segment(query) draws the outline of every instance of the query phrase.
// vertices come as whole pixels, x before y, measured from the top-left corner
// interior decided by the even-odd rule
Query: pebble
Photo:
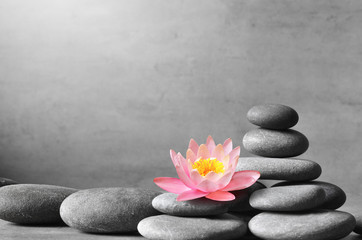
[[[267,187],[263,184],[259,182],[255,182],[253,185],[248,188],[242,190],[236,191],[232,191],[231,193],[235,195],[235,200],[231,201],[230,203],[229,212],[245,212],[252,211],[256,210],[249,204],[249,199],[251,194],[256,191],[260,189],[266,188]]]
[[[309,185],[302,185],[298,186],[288,186],[268,188],[255,191],[250,197],[250,204],[253,208],[265,211],[299,211],[312,209],[317,207],[323,203],[325,199],[325,191],[321,187]]]
[[[361,234],[362,234],[362,215],[359,211],[359,213],[355,213],[353,214],[356,219],[356,225],[353,231],[356,233]]]
[[[227,212],[229,207],[230,202],[214,201],[206,198],[202,198],[186,201],[177,201],[176,199],[178,195],[173,193],[164,193],[154,198],[152,202],[152,206],[157,210],[163,213],[171,215],[180,216],[205,216],[221,214]]]
[[[154,216],[143,219],[138,225],[138,230],[140,234],[148,239],[163,240],[215,240],[221,239],[226,240],[239,238],[246,234],[247,230],[247,223],[243,220],[230,214],[224,214],[206,218],[196,217],[188,218],[190,217],[185,217],[165,215]]]
[[[253,107],[249,110],[247,114],[247,118],[251,123],[264,128],[273,129],[287,129],[292,127],[296,125],[299,119],[298,113],[293,109],[291,107],[279,104],[264,104],[262,105],[258,105]]]
[[[274,158],[283,157],[294,157],[303,154],[307,150],[309,146],[309,142],[307,138],[301,133],[297,131],[291,129],[287,130],[276,130],[264,129],[260,128],[251,130],[244,135],[243,141],[243,145],[246,150],[251,153],[259,156],[266,157],[276,157]]]
[[[21,224],[52,224],[62,222],[59,213],[59,209],[62,202],[67,196],[77,191],[76,189],[50,185],[30,184],[17,184],[15,185],[9,185],[0,188],[0,218],[6,221]]]
[[[295,181],[303,181],[312,180],[317,178],[321,175],[322,171],[320,165],[315,162],[309,160],[288,158],[273,158],[251,157],[243,157],[239,159],[236,169],[236,171],[249,170],[254,170],[259,171],[261,175],[260,179],[284,180]]]
[[[351,233],[355,226],[356,222],[355,218],[350,214],[345,212],[330,210],[318,210],[314,211],[301,213],[282,213],[264,212],[257,215],[249,221],[249,229],[254,235],[263,239],[274,240],[288,240],[292,239],[305,240],[333,240],[342,238]]]
[[[272,186],[272,187],[281,186],[288,186],[303,185],[307,185],[318,186],[324,189],[325,193],[325,198],[324,202],[320,207],[320,208],[327,209],[336,209],[340,207],[345,203],[346,199],[346,195],[344,191],[339,187],[331,183],[324,182],[320,181],[312,181],[310,182],[284,182],[278,183]]]
[[[2,187],[8,185],[19,184],[15,181],[10,179],[4,178],[0,178],[0,187]]]
[[[151,190],[136,188],[120,188],[97,188],[78,191],[65,199],[60,208],[60,214],[64,222],[69,226],[85,232],[98,233],[119,233],[136,231],[138,222],[147,217],[159,214],[152,206],[151,202],[159,193]]]

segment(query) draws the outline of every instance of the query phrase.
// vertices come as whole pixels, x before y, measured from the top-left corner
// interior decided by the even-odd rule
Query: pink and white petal
[[[209,194],[210,193],[200,191],[195,189],[191,190],[189,190],[181,193],[179,194],[176,200],[179,201],[185,201],[200,198],[205,196]]]
[[[223,145],[224,151],[226,156],[227,155],[232,151],[232,141],[229,137],[228,139],[226,139]]]
[[[180,164],[184,169],[184,170],[188,177],[189,176],[190,178],[190,174],[188,166],[188,161],[183,157],[181,153],[178,153],[177,157],[179,158],[179,162]]]
[[[159,177],[154,179],[154,183],[160,187],[161,188],[169,192],[178,194],[186,191],[190,190],[181,180],[177,178],[165,177]]]
[[[188,149],[186,153],[186,159],[191,160],[192,164],[193,163],[197,160],[196,154],[190,149]]]
[[[214,182],[218,181],[222,176],[222,174],[220,173],[216,173],[212,171],[210,171],[210,172],[206,174],[203,178],[208,180]]]
[[[229,158],[230,160],[229,165],[230,165],[234,163],[236,156],[238,161],[238,159],[240,154],[240,146],[239,146],[235,148],[229,153]]]
[[[197,185],[196,188],[204,192],[214,192],[220,189],[220,187],[217,181],[215,184],[215,182],[205,179]]]
[[[229,155],[227,155],[222,159],[221,160],[223,164],[225,169],[228,169],[229,167]]]
[[[217,201],[231,201],[235,199],[235,196],[233,194],[226,191],[215,191],[217,192],[213,192],[205,196],[206,198]]]
[[[212,153],[212,157],[214,157],[218,160],[221,161],[225,156],[224,150],[222,145],[220,144],[218,144],[214,149]]]
[[[183,166],[181,166],[180,164],[176,166],[176,171],[180,179],[187,187],[191,189],[195,189],[196,187],[193,183],[190,178],[185,172]]]
[[[190,176],[191,180],[196,187],[201,182],[204,180],[204,177],[200,175],[197,169],[193,169],[190,173]]]
[[[206,145],[210,153],[212,153],[214,149],[216,146],[216,145],[212,137],[210,136],[208,136],[206,143]]]
[[[197,158],[207,159],[210,158],[210,153],[208,149],[205,144],[201,144],[198,150],[197,154]]]
[[[176,157],[177,155],[175,151],[171,149],[170,150],[170,156],[175,167],[177,163]]]
[[[256,171],[239,171],[241,172],[236,172],[233,176],[230,182],[226,187],[221,190],[225,191],[230,191],[241,190],[249,187],[255,183],[260,176],[260,173]]]
[[[198,151],[199,146],[194,139],[190,139],[190,140],[189,144],[188,149],[191,149],[194,153],[196,156]]]
[[[223,176],[219,179],[217,183],[220,190],[221,189],[222,189],[228,185],[232,178],[234,173],[235,172],[231,170],[233,169],[230,169],[226,171]]]

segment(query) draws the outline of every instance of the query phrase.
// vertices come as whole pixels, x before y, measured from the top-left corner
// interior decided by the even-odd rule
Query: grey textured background
[[[246,113],[251,106],[266,102],[285,104],[297,109],[301,120],[295,128],[305,134],[310,139],[310,149],[301,157],[317,161],[323,168],[321,179],[339,185],[349,193],[361,192],[362,120],[362,1],[318,1],[250,0],[246,1],[190,0],[181,1],[115,0],[0,0],[0,176],[24,182],[55,184],[82,188],[106,186],[133,186],[154,187],[152,179],[159,176],[177,176],[168,154],[170,147],[185,154],[188,142],[191,137],[202,143],[210,133],[218,143],[231,136],[235,144],[240,145],[243,135],[254,126],[246,121]],[[248,156],[244,149],[242,156]]]

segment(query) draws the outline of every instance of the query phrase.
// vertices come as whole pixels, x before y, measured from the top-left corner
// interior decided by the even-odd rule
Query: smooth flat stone
[[[19,184],[15,181],[10,179],[4,178],[0,178],[0,187],[2,187],[8,185]]]
[[[356,213],[355,211],[353,214],[353,215],[356,219],[356,225],[353,231],[356,233],[361,234],[362,234],[362,213],[360,212]]]
[[[247,232],[247,224],[240,218],[227,214],[223,214],[212,217],[205,218],[193,217],[192,218],[166,215],[162,215],[145,218],[138,225],[138,230],[140,234],[148,239],[163,240],[216,240],[223,239],[223,240],[240,238]]]
[[[232,192],[235,196],[235,200],[231,201],[230,203],[229,212],[247,212],[255,210],[249,203],[249,199],[251,194],[256,191],[260,189],[266,188],[267,187],[263,184],[259,182],[255,182],[253,185],[248,188],[242,190],[236,191],[232,191]]]
[[[299,119],[298,113],[293,109],[291,107],[279,104],[264,104],[262,105],[258,105],[253,107],[249,110],[247,114],[247,118],[251,123],[264,128],[273,129],[287,129],[292,127],[296,125]]]
[[[253,208],[265,211],[299,211],[312,209],[317,207],[323,203],[325,199],[325,191],[321,187],[309,185],[301,185],[297,186],[289,186],[277,187],[261,189],[256,191],[251,195],[249,200],[250,204]]]
[[[157,210],[163,213],[171,215],[180,216],[207,216],[221,214],[227,212],[229,207],[229,202],[215,201],[206,198],[202,198],[186,201],[177,201],[176,199],[178,195],[173,193],[164,193],[154,198],[152,202],[152,206]]]
[[[325,199],[323,204],[319,206],[319,208],[328,209],[336,209],[340,207],[345,203],[346,199],[346,195],[344,191],[339,187],[333,184],[325,182],[319,181],[313,181],[309,182],[281,182],[273,185],[272,187],[283,186],[307,185],[309,185],[318,186],[324,189],[325,193]]]
[[[264,212],[257,215],[249,221],[249,229],[254,235],[263,239],[274,240],[289,240],[293,239],[304,240],[333,240],[342,238],[351,233],[356,223],[355,218],[350,214],[345,212],[330,210],[317,210],[315,211],[300,213],[280,213]]]
[[[283,158],[273,158],[251,157],[243,157],[239,159],[238,164],[235,171],[250,170],[255,170],[261,173],[260,179],[286,180],[293,181],[303,181],[312,180],[318,178],[321,174],[322,170],[319,164],[315,162],[308,160],[301,159]]]
[[[51,224],[61,222],[61,219],[59,213],[59,209],[62,202],[67,196],[77,191],[76,189],[50,185],[30,184],[17,184],[15,185],[9,185],[0,188],[0,218],[7,221],[20,224]]]
[[[277,158],[290,157],[294,157],[303,154],[307,150],[309,146],[309,142],[307,138],[301,133],[297,131],[291,129],[287,130],[276,130],[264,129],[260,128],[251,130],[244,135],[243,140],[243,145],[246,150],[251,153],[259,156],[266,157],[273,157]]]
[[[138,222],[147,217],[159,214],[152,206],[151,201],[161,193],[150,190],[135,188],[96,188],[92,189],[82,190],[71,195],[64,200],[60,208],[60,215],[64,222],[69,226],[85,232],[100,233],[120,233],[136,231]]]

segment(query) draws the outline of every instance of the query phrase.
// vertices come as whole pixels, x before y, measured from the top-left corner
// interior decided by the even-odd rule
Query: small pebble
[[[309,182],[281,182],[274,185],[271,187],[284,186],[306,185],[318,186],[324,189],[325,193],[325,198],[324,203],[322,203],[319,207],[319,208],[326,209],[336,209],[342,206],[346,201],[346,195],[344,191],[339,187],[331,183],[324,182],[320,181],[313,181]]]
[[[247,223],[243,220],[230,214],[224,214],[206,218],[196,217],[184,217],[165,215],[161,215],[145,218],[138,225],[138,230],[140,234],[148,239],[161,240],[221,240],[236,239],[241,237],[247,233]]]
[[[350,214],[345,212],[330,210],[317,210],[309,212],[295,213],[264,212],[257,215],[249,221],[249,229],[254,235],[263,239],[274,240],[289,240],[293,239],[304,240],[334,240],[342,238],[352,232],[356,224],[355,218]]]
[[[268,188],[255,191],[250,198],[250,204],[253,208],[265,211],[299,211],[312,209],[317,207],[323,203],[325,199],[325,191],[321,187],[309,185],[302,185],[298,186],[288,186]]]
[[[298,113],[293,109],[291,107],[279,104],[264,104],[262,105],[258,105],[253,107],[249,110],[247,114],[247,118],[251,123],[264,128],[273,129],[287,129],[292,127],[296,125],[299,119]]]
[[[266,157],[273,157],[277,158],[290,157],[294,157],[303,154],[307,150],[309,146],[309,142],[307,138],[301,133],[297,131],[291,129],[287,130],[277,130],[261,129],[252,129],[244,135],[243,141],[243,145],[246,150],[251,153],[259,156]]]
[[[284,180],[295,181],[303,181],[312,180],[318,178],[321,174],[322,170],[319,164],[310,160],[287,158],[273,158],[251,157],[243,157],[239,159],[236,169],[236,171],[249,170],[255,170],[261,173],[260,179]]]

